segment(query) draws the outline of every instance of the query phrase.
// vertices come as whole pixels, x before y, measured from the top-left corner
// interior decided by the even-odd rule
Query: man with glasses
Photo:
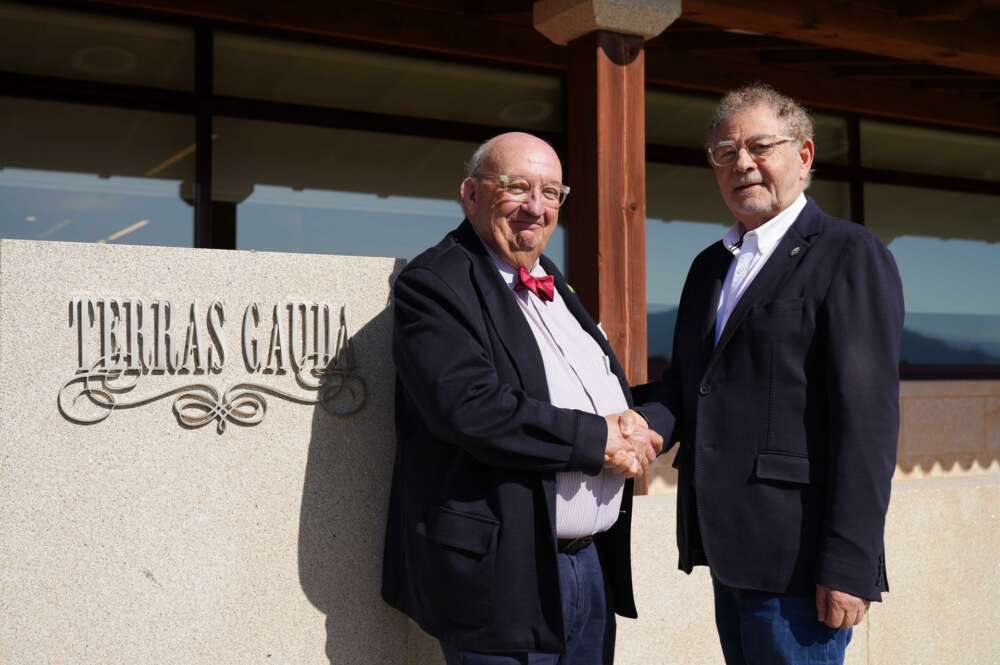
[[[641,474],[660,449],[663,440],[631,411],[629,386],[610,346],[557,269],[542,253],[557,224],[560,208],[568,193],[558,156],[547,143],[527,134],[509,132],[487,141],[473,155],[459,193],[467,220],[407,266],[395,281],[393,355],[397,371],[396,429],[398,442],[387,528],[383,581],[383,599],[407,614],[441,642],[448,665],[600,665],[613,659],[614,613],[635,617],[629,559],[631,478]]]
[[[677,456],[679,568],[689,573],[695,565],[709,565],[714,587],[716,623],[728,665],[842,663],[852,626],[860,622],[868,606],[887,589],[883,534],[898,437],[898,355],[903,316],[901,285],[895,262],[884,245],[861,225],[828,216],[806,195],[814,153],[812,121],[801,106],[768,86],[759,83],[728,93],[721,101],[709,133],[708,157],[723,199],[737,223],[693,261],[679,304],[671,368],[653,389],[660,402],[637,407],[654,428],[680,443]]]

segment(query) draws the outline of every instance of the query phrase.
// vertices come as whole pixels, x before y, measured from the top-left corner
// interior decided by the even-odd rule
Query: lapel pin
[[[801,249],[799,246],[795,246],[790,252],[790,256],[794,257],[795,256],[799,255],[801,253]]]

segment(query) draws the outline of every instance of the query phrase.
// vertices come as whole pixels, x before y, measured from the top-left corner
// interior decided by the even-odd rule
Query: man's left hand
[[[861,622],[869,607],[870,601],[852,595],[823,585],[816,585],[816,605],[818,620],[831,628],[849,628]]]

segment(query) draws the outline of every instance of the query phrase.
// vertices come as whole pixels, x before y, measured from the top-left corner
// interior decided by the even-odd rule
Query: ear
[[[460,188],[460,196],[463,209],[467,217],[471,218],[475,213],[478,203],[478,191],[476,179],[468,177],[462,181]]]
[[[815,154],[815,145],[811,139],[806,139],[801,145],[798,151],[799,156],[801,161],[800,174],[803,178],[807,177],[812,165]]]

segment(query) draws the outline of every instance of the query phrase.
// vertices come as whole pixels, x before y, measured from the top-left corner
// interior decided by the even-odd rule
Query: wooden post
[[[599,30],[569,41],[567,180],[572,188],[563,219],[568,235],[568,266],[570,280],[593,317],[601,323],[632,384],[646,381],[647,346],[646,319],[644,42],[643,38]]]

